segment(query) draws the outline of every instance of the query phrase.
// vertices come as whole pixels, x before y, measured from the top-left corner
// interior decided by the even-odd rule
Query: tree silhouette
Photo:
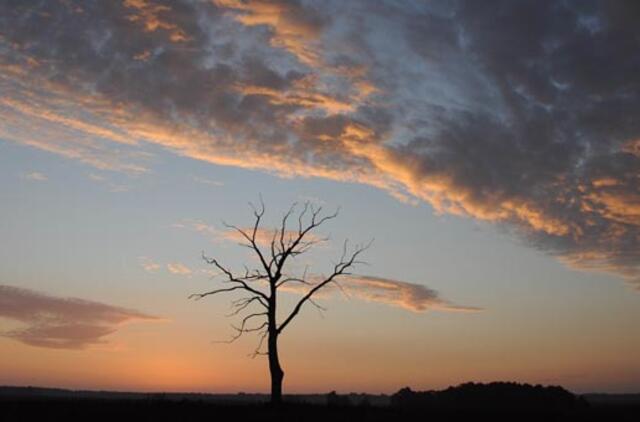
[[[229,316],[242,316],[240,326],[233,326],[236,333],[228,342],[233,342],[246,333],[257,333],[259,337],[258,345],[252,356],[267,355],[271,380],[271,404],[278,404],[282,403],[282,386],[284,375],[278,352],[278,338],[300,312],[304,305],[308,303],[321,310],[325,310],[313,300],[313,296],[319,291],[330,284],[336,284],[339,288],[338,277],[350,274],[349,270],[355,265],[363,262],[357,259],[370,245],[356,245],[351,251],[345,239],[340,260],[333,265],[332,272],[327,276],[307,276],[307,268],[302,275],[293,275],[287,271],[287,264],[297,257],[309,251],[318,244],[329,240],[315,236],[313,232],[324,223],[337,217],[338,211],[328,215],[323,215],[322,207],[306,202],[297,216],[297,228],[293,230],[287,229],[288,222],[296,212],[295,202],[284,215],[278,228],[274,229],[264,251],[258,243],[264,243],[264,232],[261,225],[265,210],[262,199],[258,208],[250,204],[253,211],[254,223],[252,228],[246,229],[224,223],[226,227],[236,231],[242,239],[241,245],[250,249],[259,261],[258,268],[250,270],[246,265],[242,275],[234,274],[229,268],[224,266],[215,258],[209,258],[203,252],[203,259],[220,271],[227,286],[191,296],[200,299],[212,295],[241,292],[247,295],[232,301],[232,311]],[[304,289],[302,296],[281,322],[277,321],[278,291],[287,284],[296,284]],[[262,351],[265,339],[267,343],[267,352]]]

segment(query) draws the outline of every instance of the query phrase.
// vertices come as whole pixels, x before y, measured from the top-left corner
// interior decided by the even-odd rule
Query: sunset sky
[[[143,391],[266,392],[270,384],[265,357],[249,358],[258,340],[248,335],[233,344],[218,343],[233,336],[228,295],[195,301],[187,296],[217,287],[221,281],[201,258],[203,252],[238,270],[257,263],[222,221],[243,227],[253,223],[250,202],[265,200],[267,229],[275,226],[294,201],[341,213],[318,231],[332,240],[294,261],[291,270],[323,274],[340,255],[343,241],[373,243],[352,277],[343,279],[344,293],[333,287],[318,298],[326,313],[307,306],[280,339],[286,392],[362,391],[392,393],[404,386],[428,390],[468,381],[513,381],[562,385],[575,392],[640,392],[640,1],[458,1],[0,0],[0,384]],[[301,295],[293,290],[282,294],[282,308],[290,307]]]

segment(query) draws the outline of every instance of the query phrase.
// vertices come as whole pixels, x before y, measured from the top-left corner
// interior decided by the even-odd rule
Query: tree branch
[[[233,290],[239,289],[241,288],[254,294],[260,296],[268,302],[269,298],[266,294],[254,288],[250,287],[244,279],[235,277],[232,272],[223,266],[214,258],[207,258],[203,253],[202,258],[209,264],[215,266],[227,276],[227,282],[237,283],[238,285]],[[246,277],[250,279],[256,279],[257,276],[250,276],[250,275]],[[231,289],[226,291],[232,291]]]
[[[352,254],[347,259],[347,241],[345,241],[342,256],[340,262],[334,265],[334,269],[332,274],[316,285],[303,296],[296,305],[289,315],[277,329],[278,334],[282,332],[295,317],[306,302],[311,300],[312,296],[318,291],[329,283],[333,282],[335,278],[341,275],[346,275],[350,274],[347,270],[359,262],[356,258],[371,246],[371,241],[368,245],[362,246],[357,246]]]
[[[264,204],[260,196],[260,209],[257,209],[251,202],[249,204],[253,211],[255,221],[253,226],[251,236],[246,232],[235,225],[231,225],[224,222],[225,227],[235,230],[250,243],[248,245],[244,245],[254,250],[258,256],[263,267],[270,279],[273,277],[269,266],[266,261],[263,254],[256,241],[256,238],[262,217],[264,216],[265,210]]]
[[[204,297],[217,294],[219,293],[235,291],[236,290],[242,289],[242,286],[236,286],[228,288],[220,289],[219,289],[199,294],[191,294],[188,299],[194,298],[197,300],[201,299]]]
[[[256,301],[266,309],[269,309],[268,304],[264,302],[260,296],[254,296],[247,298],[243,298],[233,301],[232,302],[232,309],[235,309],[231,313],[227,315],[229,317],[237,315],[245,309],[254,302]]]
[[[307,234],[327,221],[337,217],[339,210],[337,210],[332,214],[321,217],[322,207],[315,208],[307,201],[303,210],[300,214],[298,220],[299,225],[297,236],[289,241],[285,247],[283,239],[283,234],[286,228],[285,226],[288,216],[292,213],[291,209],[285,216],[281,230],[281,251],[271,258],[270,268],[275,264],[275,272],[272,273],[273,279],[278,280],[283,272],[284,267],[287,260],[290,256],[297,256],[309,250],[314,245],[323,241],[323,239],[317,240],[311,240],[305,243],[303,240]],[[311,214],[311,218],[306,227],[303,222],[303,217],[309,210]]]

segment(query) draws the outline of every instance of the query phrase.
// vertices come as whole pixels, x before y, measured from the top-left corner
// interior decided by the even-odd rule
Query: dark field
[[[74,421],[78,420],[95,421],[210,421],[214,420],[263,421],[469,421],[484,420],[517,421],[640,421],[640,398],[636,395],[598,395],[574,396],[565,390],[534,392],[528,387],[524,389],[509,384],[510,394],[489,385],[465,385],[438,392],[417,393],[404,391],[404,400],[399,400],[400,391],[392,396],[340,395],[288,396],[286,405],[275,408],[266,403],[267,396],[259,395],[138,394],[130,393],[87,392],[23,388],[0,388],[0,421]]]

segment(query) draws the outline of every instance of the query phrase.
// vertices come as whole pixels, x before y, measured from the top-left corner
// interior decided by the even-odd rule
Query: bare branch
[[[309,301],[316,292],[328,284],[334,281],[337,276],[350,274],[347,270],[357,263],[357,258],[371,246],[371,241],[368,245],[362,246],[356,246],[355,250],[348,256],[347,251],[347,243],[345,240],[342,256],[339,262],[334,265],[333,273],[317,284],[304,295],[298,302],[287,318],[284,321],[276,330],[280,334],[295,317],[306,302]]]
[[[327,221],[336,218],[338,214],[338,209],[331,215],[321,216],[322,207],[316,208],[308,203],[306,203],[304,208],[299,217],[299,228],[297,236],[285,245],[281,240],[281,249],[280,253],[273,257],[269,266],[275,265],[275,270],[272,274],[274,279],[278,280],[283,272],[284,267],[287,260],[290,256],[296,256],[308,251],[314,245],[323,241],[325,239],[304,241],[305,237],[310,232]],[[304,227],[303,217],[309,210],[311,214],[310,221]],[[281,227],[281,234],[284,233],[284,227]],[[282,222],[286,222],[285,218]]]
[[[350,297],[339,282],[335,279],[331,281],[333,282],[332,283],[336,285],[342,293],[347,299],[350,299]]]
[[[287,283],[289,283],[293,282],[302,284],[307,285],[311,285],[313,284],[309,282],[303,278],[289,277],[287,277],[276,284],[277,289],[278,288]]]
[[[303,221],[304,217],[307,212],[309,208],[310,202],[308,201],[306,201],[304,205],[304,207],[302,211],[299,215],[298,221],[299,225],[298,233],[301,234],[303,230]]]
[[[237,283],[240,286],[236,286],[237,288],[241,288],[254,294],[260,296],[267,301],[269,300],[269,297],[264,293],[254,288],[249,286],[246,281],[241,278],[238,278],[233,275],[232,272],[223,266],[214,258],[210,258],[206,257],[203,252],[202,258],[209,264],[215,266],[227,276],[227,282]]]
[[[323,312],[327,310],[328,309],[318,304],[317,302],[310,298],[309,300],[309,304],[310,303],[317,308],[321,317],[325,317],[324,316]]]
[[[194,298],[197,300],[201,299],[204,297],[217,294],[220,293],[229,292],[237,290],[242,289],[242,286],[236,286],[232,287],[223,289],[218,289],[211,291],[199,294],[193,294],[189,296],[189,299]]]
[[[236,334],[232,336],[230,340],[226,341],[228,343],[232,343],[239,339],[242,335],[246,333],[250,333],[260,331],[268,326],[267,320],[257,327],[247,328],[246,327],[247,322],[253,318],[263,316],[267,316],[266,312],[262,313],[255,313],[247,316],[242,320],[240,328],[232,325],[232,329],[236,330]]]
[[[257,301],[261,305],[266,309],[269,309],[268,304],[264,302],[260,296],[251,296],[253,297],[239,299],[232,302],[232,307],[233,311],[227,315],[229,317],[237,315],[253,303]]]
[[[269,316],[267,312],[262,312],[260,313],[254,313],[244,317],[241,324],[240,331],[249,332],[246,330],[255,331],[258,329],[245,329],[246,323],[252,319],[252,318],[264,316],[265,317]]]
[[[238,333],[234,335],[228,340],[223,340],[213,341],[213,343],[220,343],[229,344],[233,343],[239,339],[244,333],[249,333],[259,331],[266,327],[268,323],[264,322],[261,326],[249,329],[241,329],[234,326],[232,326],[237,332]]]
[[[257,346],[253,353],[250,356],[253,358],[260,355],[267,355],[268,357],[268,352],[262,352],[260,351],[264,342],[264,341],[268,334],[268,330],[265,329],[260,338]]]
[[[298,204],[294,202],[290,208],[287,212],[283,217],[281,224],[280,235],[280,243],[281,251],[285,250],[284,236],[285,237],[287,221],[290,215],[294,212],[295,208]]]
[[[267,263],[261,250],[256,241],[256,239],[261,220],[265,212],[264,204],[261,197],[260,199],[261,208],[257,209],[251,202],[250,205],[253,211],[255,219],[251,234],[250,234],[236,226],[228,224],[224,222],[225,227],[235,230],[250,243],[240,245],[245,246],[255,251],[258,256],[263,267],[271,280],[272,275],[270,267]]]

